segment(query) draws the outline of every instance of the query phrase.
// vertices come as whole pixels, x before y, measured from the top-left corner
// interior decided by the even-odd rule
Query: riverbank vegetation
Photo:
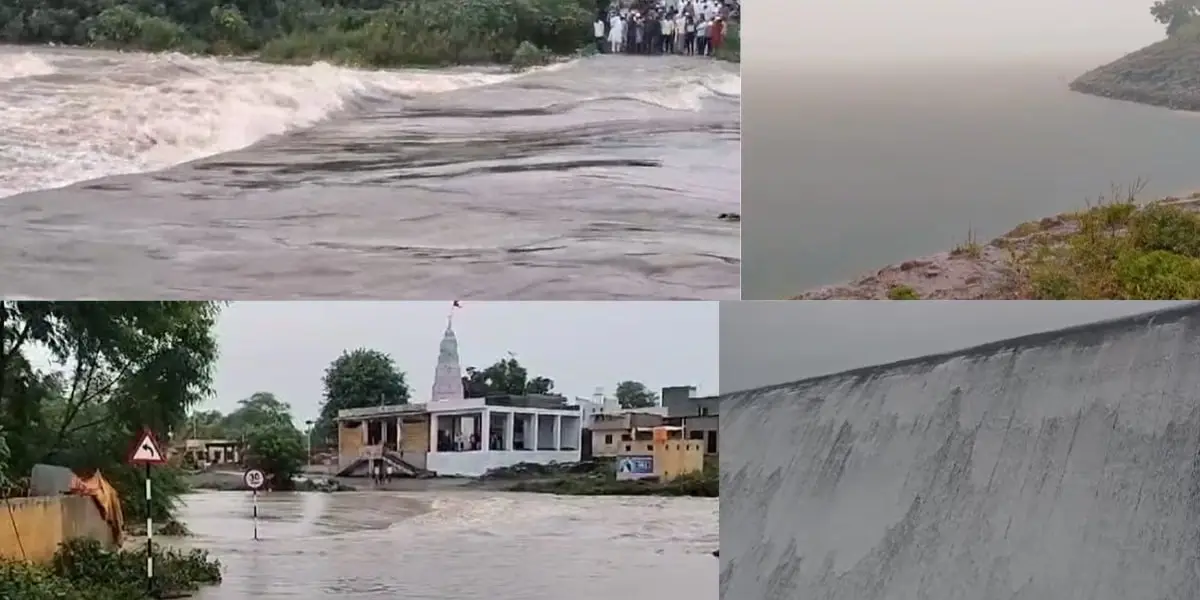
[[[147,549],[114,551],[104,550],[97,541],[77,540],[63,544],[49,565],[35,565],[23,562],[0,562],[0,598],[18,600],[145,600],[151,598],[177,598],[189,595],[203,586],[220,583],[220,564],[202,551],[183,553],[155,548],[154,553],[155,574],[148,587],[146,577]]]
[[[1188,199],[1170,198],[1140,206],[1135,198],[1142,186],[1138,184],[1125,191],[1115,190],[1113,195],[1088,209],[1022,225],[1000,239],[1023,239],[1029,242],[1014,254],[1013,264],[1018,281],[1018,294],[1022,297],[1036,299],[1093,299],[1160,300],[1200,299],[1200,215],[1195,210],[1200,194]]]
[[[494,63],[510,63],[516,55],[528,62],[531,48],[538,50],[537,56],[570,54],[591,44],[590,25],[596,6],[593,0],[428,0],[420,2],[396,2],[385,0],[298,0],[286,3],[258,0],[185,0],[178,2],[83,0],[69,3],[33,4],[19,0],[0,0],[0,41],[21,44],[54,44],[225,55],[252,55],[273,62],[310,62],[321,59],[354,66],[373,67]]]
[[[82,474],[99,470],[119,493],[127,522],[143,522],[147,517],[144,500],[144,470],[126,465],[126,451],[143,428],[150,428],[164,443],[183,423],[188,409],[209,395],[217,349],[213,330],[220,306],[209,302],[62,302],[6,301],[0,303],[0,446],[0,480],[6,496],[24,495],[33,465],[40,463],[60,465]],[[154,492],[150,514],[158,524],[172,520],[177,500],[188,488],[180,470],[166,465],[152,470]]]
[[[599,460],[591,462],[542,465],[524,463],[501,469],[494,469],[480,478],[481,486],[508,491],[591,496],[612,495],[635,496],[674,496],[719,497],[719,473],[715,461],[707,462],[703,471],[680,476],[665,482],[656,479],[620,480],[616,479],[616,470],[612,461]]]

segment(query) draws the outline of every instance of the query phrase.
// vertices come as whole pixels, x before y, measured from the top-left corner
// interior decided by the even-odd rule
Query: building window
[[[630,444],[626,444],[625,447],[625,451],[627,451],[627,452],[631,451],[631,446]]]
[[[632,437],[628,434],[622,434],[621,436],[621,440],[624,441],[631,441]]]
[[[708,416],[709,414],[709,409],[706,407],[701,407],[700,410],[700,416]]]
[[[688,432],[688,438],[692,440],[704,440],[704,431],[693,430]]]
[[[646,447],[647,451],[653,451],[653,445],[651,444],[647,444]]]
[[[706,452],[709,454],[718,454],[718,431],[710,431],[707,440],[707,445]]]
[[[613,443],[613,438],[612,434],[606,434],[604,438],[604,442],[607,446],[608,445]]]

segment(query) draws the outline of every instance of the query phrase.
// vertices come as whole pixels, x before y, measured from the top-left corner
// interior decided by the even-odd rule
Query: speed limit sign
[[[244,474],[244,482],[250,489],[256,491],[262,488],[265,484],[266,479],[264,473],[257,469],[249,469]]]

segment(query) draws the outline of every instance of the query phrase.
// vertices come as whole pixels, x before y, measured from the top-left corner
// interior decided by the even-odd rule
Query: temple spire
[[[459,360],[457,339],[453,329],[453,314],[455,309],[460,308],[459,302],[455,301],[447,318],[447,326],[440,344],[431,397],[431,402],[462,399],[464,395],[462,380],[462,372]]]

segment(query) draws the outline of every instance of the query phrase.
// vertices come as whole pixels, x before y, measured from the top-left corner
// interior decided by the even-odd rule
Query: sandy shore
[[[1077,231],[1078,224],[1066,214],[1020,225],[1011,231],[986,243],[969,241],[955,249],[890,265],[846,283],[826,286],[804,292],[792,298],[796,300],[865,299],[889,299],[889,291],[900,286],[910,288],[919,299],[975,300],[982,299],[1021,299],[1024,283],[1014,267],[1014,258],[1036,246],[1052,243]],[[1200,192],[1184,198],[1168,197],[1158,202],[1200,212]]]

